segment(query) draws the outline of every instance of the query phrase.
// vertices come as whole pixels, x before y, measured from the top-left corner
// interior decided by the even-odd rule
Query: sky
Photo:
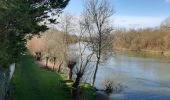
[[[111,22],[113,22],[114,27],[129,28],[153,28],[159,26],[163,20],[170,16],[170,0],[110,0],[111,4],[112,4],[115,11],[115,13],[112,17],[111,20],[112,18]],[[69,4],[66,8],[65,11],[68,12],[72,12],[74,15],[79,16],[80,16],[83,9],[83,4],[82,0],[70,0]]]

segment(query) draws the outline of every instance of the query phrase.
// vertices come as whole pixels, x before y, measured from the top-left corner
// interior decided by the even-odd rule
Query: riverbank
[[[146,49],[142,49],[136,50],[138,49],[132,49],[124,48],[114,47],[114,50],[118,51],[122,52],[120,51],[125,52],[129,52],[142,53],[153,55],[161,56],[170,57],[170,49],[169,51],[167,50],[156,50]]]
[[[11,100],[72,100],[72,98],[70,92],[71,84],[64,85],[64,87],[61,87],[60,83],[61,81],[66,79],[66,77],[62,74],[57,73],[52,71],[41,68],[40,69],[40,65],[36,62],[35,62],[33,57],[32,56],[28,54],[29,55],[24,55],[21,60],[16,66],[16,71],[12,80],[13,87],[14,87],[12,91]],[[90,85],[86,84],[85,84],[82,89],[84,90],[86,98],[89,100],[94,100],[93,93],[95,92],[93,88]]]
[[[12,84],[14,84],[14,92],[11,97],[11,100],[70,100],[71,98],[70,94],[69,96],[69,91],[66,91],[62,89],[59,85],[59,81],[64,79],[60,76],[60,75],[50,71],[44,70],[46,69],[41,69],[37,63],[33,61],[35,60],[29,55],[24,55],[22,58],[21,62],[17,64],[16,69],[16,71],[12,80]]]

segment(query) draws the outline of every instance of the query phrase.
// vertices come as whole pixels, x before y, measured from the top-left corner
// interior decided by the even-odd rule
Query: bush
[[[122,83],[117,83],[110,79],[106,79],[103,83],[104,87],[104,92],[108,95],[112,94],[113,93],[119,93],[123,91],[123,85],[120,84]]]

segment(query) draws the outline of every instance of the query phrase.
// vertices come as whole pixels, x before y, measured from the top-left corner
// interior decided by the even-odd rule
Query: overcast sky
[[[114,23],[114,26],[117,27],[134,28],[139,28],[154,27],[159,26],[162,21],[169,16],[170,16],[170,0],[110,0],[112,4],[114,7],[116,13],[113,15],[112,19],[112,23]],[[69,4],[65,10],[71,12],[77,16],[79,16],[81,13],[83,9],[83,4],[82,0],[71,0]]]

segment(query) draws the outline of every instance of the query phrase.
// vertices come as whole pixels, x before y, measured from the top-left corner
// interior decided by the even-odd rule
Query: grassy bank
[[[12,83],[13,83],[15,88],[14,89],[11,98],[11,100],[72,100],[70,93],[71,85],[72,84],[67,84],[63,86],[65,87],[61,87],[59,83],[60,81],[66,79],[66,78],[64,75],[53,72],[40,68],[39,64],[35,62],[31,55],[24,55],[22,58],[21,62],[17,64],[16,68],[16,72],[14,74],[14,78],[13,76]],[[84,84],[81,89],[83,92],[83,100],[94,100],[94,96],[93,95],[95,91],[89,84]]]
[[[63,90],[59,85],[59,80],[62,80],[62,78],[60,75],[53,72],[42,69],[34,62],[33,58],[29,55],[26,55],[22,57],[22,61],[21,62],[17,64],[16,71],[15,73],[12,81],[15,87],[15,91],[12,95],[11,100],[70,100],[71,98],[68,91]]]

